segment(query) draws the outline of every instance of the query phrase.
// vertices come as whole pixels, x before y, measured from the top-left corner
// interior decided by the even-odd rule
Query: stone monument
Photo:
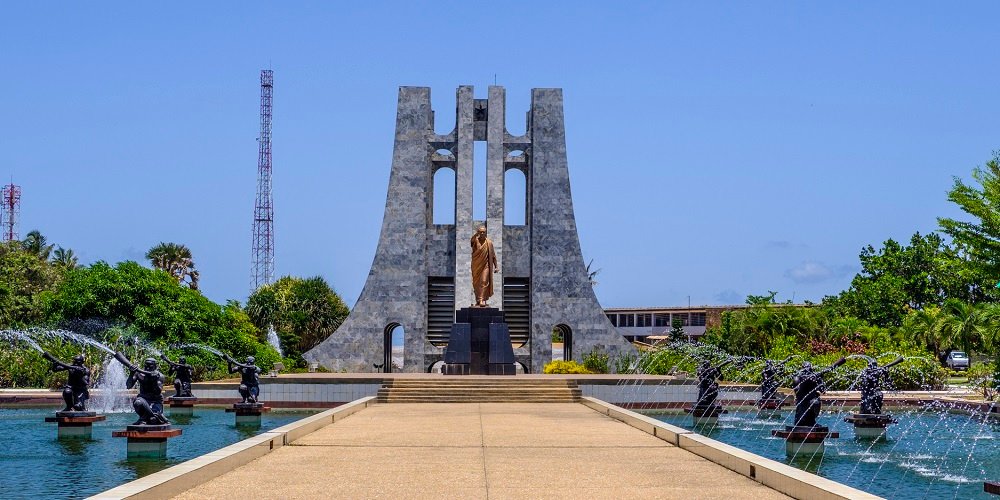
[[[509,332],[515,360],[529,372],[539,373],[552,356],[551,332],[558,327],[571,347],[565,358],[579,360],[596,347],[611,355],[635,350],[607,320],[588,279],[576,227],[569,180],[561,89],[532,89],[524,136],[511,135],[506,128],[505,88],[490,85],[487,99],[475,99],[471,85],[457,89],[456,120],[453,131],[443,135],[436,134],[429,87],[401,87],[399,91],[393,157],[380,241],[365,285],[349,316],[335,333],[303,356],[307,361],[321,364],[334,371],[366,372],[379,364],[391,369],[391,332],[400,325],[405,331],[403,372],[424,372],[443,359],[458,311],[472,304],[485,304],[500,311]],[[493,247],[493,259],[488,259],[493,285],[492,297],[478,301],[472,274],[473,255],[467,245],[482,226]],[[455,171],[455,224],[433,224],[434,175],[442,167]],[[508,226],[504,221],[505,175],[511,170],[520,171],[525,177],[525,224]],[[486,142],[486,200],[472,200],[474,143]],[[473,220],[473,202],[485,204],[486,220]]]

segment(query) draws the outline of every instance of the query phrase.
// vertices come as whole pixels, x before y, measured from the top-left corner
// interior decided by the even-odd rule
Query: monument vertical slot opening
[[[455,224],[456,179],[455,171],[451,168],[444,167],[437,170],[433,179],[433,208],[432,223],[436,225],[451,225]]]
[[[473,192],[472,196],[473,210],[473,219],[477,221],[486,221],[487,195],[487,143],[484,141],[475,141],[473,149]]]
[[[433,117],[433,129],[436,134],[441,135],[446,135],[451,133],[455,129],[457,112],[457,104],[455,94],[446,92],[431,92],[431,98]]]
[[[518,169],[508,169],[504,176],[504,225],[526,225],[526,206],[527,202],[526,193],[526,181],[524,173]]]
[[[392,323],[384,329],[384,347],[383,372],[390,373],[403,370],[405,355],[404,347],[405,345],[405,332],[403,327],[398,323]]]
[[[553,346],[552,359],[568,361],[573,360],[572,347],[572,331],[568,325],[562,324],[557,324],[552,331]]]

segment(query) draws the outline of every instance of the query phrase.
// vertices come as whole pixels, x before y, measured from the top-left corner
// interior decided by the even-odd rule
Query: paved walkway
[[[751,498],[758,500],[787,497],[756,482],[579,404],[555,404],[470,403],[462,404],[385,404],[373,406],[182,494],[185,499],[224,498],[563,498],[649,498],[718,499]]]

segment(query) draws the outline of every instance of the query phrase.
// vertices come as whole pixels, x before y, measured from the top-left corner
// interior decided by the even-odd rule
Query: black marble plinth
[[[165,431],[171,430],[171,424],[152,425],[142,424],[138,424],[136,425],[129,425],[125,428],[127,432],[138,432],[143,433]]]
[[[58,411],[54,414],[56,418],[73,418],[90,417],[94,417],[98,414],[93,411]]]
[[[728,413],[729,412],[720,405],[714,403],[709,405],[695,405],[684,408],[684,411],[697,418],[705,418],[716,417],[722,414]]]
[[[781,437],[794,442],[821,442],[825,439],[830,438],[839,438],[839,432],[831,432],[827,426],[787,426],[782,430],[772,430],[772,436]]]
[[[485,307],[471,307],[462,309],[456,312],[456,321],[452,327],[448,345],[445,351],[443,373],[450,375],[486,374],[499,375],[513,375],[515,370],[513,350],[510,341],[509,331],[504,319],[503,312],[495,308]]]
[[[851,423],[856,427],[879,427],[883,428],[891,424],[897,423],[898,421],[888,414],[868,414],[856,413],[844,418],[845,422]]]

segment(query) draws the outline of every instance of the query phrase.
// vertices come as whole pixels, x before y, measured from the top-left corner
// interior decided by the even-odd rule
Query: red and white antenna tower
[[[253,235],[251,292],[255,291],[261,286],[272,283],[274,279],[274,245],[273,222],[272,174],[271,129],[273,81],[273,70],[261,70],[260,126],[257,194],[254,212]]]
[[[4,186],[0,192],[2,196],[2,210],[0,210],[0,224],[3,230],[3,241],[14,241],[19,239],[18,230],[17,232],[20,207],[21,187],[12,183]]]

